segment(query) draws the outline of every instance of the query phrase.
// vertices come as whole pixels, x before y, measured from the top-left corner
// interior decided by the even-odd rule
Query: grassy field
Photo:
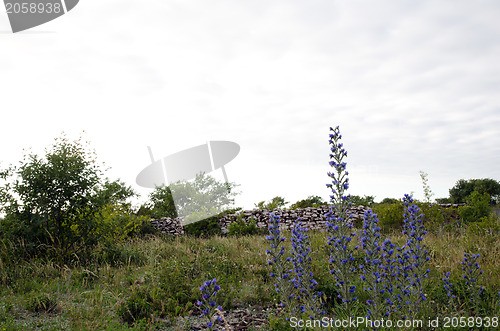
[[[98,246],[92,253],[92,259],[83,263],[76,257],[70,265],[58,265],[49,261],[19,262],[0,260],[0,330],[149,330],[179,330],[200,329],[199,309],[195,304],[200,297],[199,288],[205,280],[216,278],[221,288],[217,296],[217,304],[222,305],[229,323],[233,311],[246,311],[258,315],[253,326],[251,318],[246,329],[281,330],[283,323],[277,310],[278,299],[273,287],[273,280],[270,276],[265,253],[268,243],[263,235],[237,237],[214,237],[206,239],[187,237],[164,237],[156,236],[128,241],[113,247]],[[453,316],[472,316],[466,302],[468,298],[463,285],[461,263],[465,251],[481,255],[479,262],[484,273],[478,282],[485,288],[481,304],[483,315],[500,316],[500,234],[467,232],[459,229],[455,231],[429,233],[425,239],[431,258],[429,265],[431,272],[427,280],[426,291],[427,299],[421,313],[422,318]],[[327,316],[332,316],[336,304],[334,299],[336,295],[327,263],[329,252],[325,233],[309,233],[311,243],[313,271],[323,295]],[[451,311],[442,280],[443,272],[451,271],[451,279],[456,288],[457,299],[455,310]],[[405,238],[400,233],[392,233],[388,235],[395,244],[404,244]],[[0,242],[0,250],[7,253],[10,242]],[[358,251],[357,258],[362,258],[362,251]],[[363,292],[358,297],[363,302]]]

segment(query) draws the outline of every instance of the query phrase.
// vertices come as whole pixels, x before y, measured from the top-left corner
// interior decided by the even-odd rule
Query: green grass
[[[179,317],[200,314],[195,304],[200,294],[198,288],[205,280],[217,277],[222,290],[218,294],[218,304],[222,304],[226,310],[257,305],[274,308],[278,302],[269,273],[265,252],[269,245],[261,234],[255,236],[198,238],[188,237],[154,237],[131,240],[112,248],[96,246],[91,257],[84,263],[76,258],[71,265],[58,265],[50,261],[36,260],[28,262],[8,260],[8,251],[1,251],[0,270],[0,330],[151,330],[178,330],[189,329],[187,319],[180,323]],[[441,280],[443,271],[451,271],[453,283],[460,284],[461,271],[460,264],[464,252],[481,253],[480,265],[485,272],[480,282],[487,290],[483,305],[485,313],[495,317],[500,315],[498,292],[500,288],[500,234],[486,235],[463,231],[427,234],[425,242],[430,251],[431,260],[429,266],[431,270],[427,290],[428,299],[423,314],[430,316],[451,316],[455,313],[466,314],[465,298],[461,297],[456,312],[449,311]],[[331,315],[335,293],[327,264],[329,252],[326,245],[326,233],[312,232],[310,236],[314,274],[325,294],[327,313]],[[387,236],[400,246],[405,238],[399,233],[391,233]],[[268,329],[280,330],[280,324],[274,317]],[[0,248],[9,246],[0,244]]]

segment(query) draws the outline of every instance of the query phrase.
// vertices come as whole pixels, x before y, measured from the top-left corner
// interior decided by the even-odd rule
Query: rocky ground
[[[269,315],[275,313],[275,310],[270,307],[264,307],[256,305],[256,306],[236,308],[232,310],[223,312],[223,322],[218,322],[217,327],[213,330],[239,331],[242,330],[261,330],[268,326]],[[173,330],[207,330],[206,326],[207,318],[201,318],[198,313],[193,312],[188,316],[178,318],[174,327]]]

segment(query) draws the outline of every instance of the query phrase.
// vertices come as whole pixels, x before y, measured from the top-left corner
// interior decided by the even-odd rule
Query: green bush
[[[110,205],[125,205],[126,200],[135,195],[132,189],[119,181],[112,182],[104,176],[104,172],[99,165],[93,152],[79,140],[72,142],[63,137],[56,140],[52,147],[46,150],[45,155],[27,154],[18,166],[0,172],[0,179],[6,183],[0,186],[0,211],[6,215],[0,225],[0,236],[4,239],[16,240],[20,238],[23,242],[22,253],[28,254],[23,258],[44,257],[55,260],[59,263],[66,263],[74,253],[96,244],[105,237],[112,237],[121,231],[129,231],[128,224],[124,224],[112,218],[110,222],[100,218],[101,213]]]
[[[97,221],[95,232],[99,239],[99,243],[117,243],[125,241],[126,239],[137,235],[145,222],[149,222],[149,217],[145,216],[139,216],[131,214],[129,210],[125,206],[108,204],[101,209],[100,216]]]
[[[434,231],[440,228],[445,223],[446,219],[446,215],[443,211],[439,206],[435,204],[421,203],[417,203],[417,206],[421,209],[423,216],[422,220],[425,227],[427,231]]]
[[[152,226],[150,218],[148,217],[149,218],[143,220],[139,226],[136,233],[138,237],[144,238],[145,236],[158,234],[159,232],[157,229]]]
[[[463,203],[467,202],[468,196],[469,198],[474,191],[476,191],[480,194],[488,193],[490,197],[489,203],[492,205],[500,201],[500,182],[493,179],[486,178],[484,179],[471,179],[467,180],[461,179],[457,181],[454,187],[449,190],[450,197],[453,203]]]
[[[386,203],[384,204],[379,204],[373,207],[373,212],[377,214],[379,219],[379,224],[383,232],[390,232],[394,230],[398,231],[402,229],[403,220],[404,220],[403,214],[404,208],[403,204],[399,203],[399,204]]]
[[[216,216],[215,216],[205,219],[185,225],[184,228],[185,235],[197,237],[204,237],[204,238],[216,235],[222,235],[221,227],[218,221],[219,218]]]
[[[475,190],[467,199],[467,205],[459,208],[459,213],[461,221],[467,224],[468,223],[479,221],[483,218],[488,216],[491,210],[490,203],[490,197],[488,193],[481,194]]]
[[[356,195],[351,195],[349,199],[349,202],[354,206],[365,206],[370,207],[374,205],[374,196],[370,196],[364,195],[364,197],[363,197]]]
[[[235,236],[252,235],[257,234],[259,233],[259,229],[257,227],[256,222],[253,218],[247,222],[243,219],[243,215],[239,215],[235,222],[231,223],[228,227],[228,235],[231,236]]]
[[[416,204],[420,208],[423,215],[423,223],[428,231],[435,231],[447,225],[454,224],[454,222],[458,217],[458,213],[456,209],[450,208],[442,208],[435,204],[421,203]],[[376,205],[372,208],[379,218],[379,223],[383,232],[387,233],[393,231],[401,231],[404,220],[403,212],[404,206],[400,203],[383,203]]]
[[[230,209],[223,212],[217,215],[195,222],[184,225],[184,231],[186,235],[190,236],[199,237],[203,237],[205,238],[216,235],[222,235],[222,230],[220,225],[219,220],[222,216],[235,213],[242,208],[238,208],[234,209]]]
[[[397,204],[401,201],[400,200],[393,198],[387,198],[389,197],[385,198],[379,203],[382,204]]]
[[[290,206],[291,211],[292,210],[297,209],[301,209],[309,207],[317,207],[328,204],[319,196],[310,196],[304,200],[300,200]]]
[[[479,221],[470,223],[467,229],[467,232],[482,235],[492,235],[496,234],[500,232],[500,221],[497,215],[493,213],[486,217],[482,217]]]

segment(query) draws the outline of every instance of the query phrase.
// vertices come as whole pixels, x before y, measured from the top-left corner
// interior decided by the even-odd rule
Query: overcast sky
[[[416,199],[424,199],[419,170],[428,173],[429,184],[436,197],[444,197],[459,178],[500,178],[500,1],[346,1],[318,0],[296,1],[183,1],[177,0],[157,1],[81,1],[71,12],[51,22],[21,33],[12,34],[6,12],[0,13],[0,27],[1,167],[16,163],[22,158],[24,147],[40,152],[64,131],[71,138],[77,138],[83,130],[102,161],[110,167],[109,177],[122,179],[145,197],[150,191],[135,184],[136,175],[150,163],[147,146],[151,146],[156,159],[213,140],[230,140],[241,145],[241,152],[226,168],[229,180],[240,184],[237,206],[252,208],[254,203],[280,195],[291,203],[315,194],[328,200],[329,127],[339,125],[348,154],[347,163],[350,174],[350,194],[375,196],[376,202],[386,197],[400,198],[406,193],[414,192]],[[212,173],[222,179],[221,170]]]

